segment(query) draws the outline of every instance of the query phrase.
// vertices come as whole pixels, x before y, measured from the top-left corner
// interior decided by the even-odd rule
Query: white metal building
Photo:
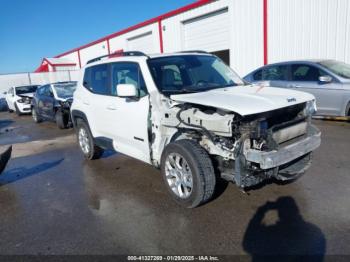
[[[111,54],[117,51],[137,50],[149,53],[171,52],[185,50],[203,50],[217,54],[241,75],[243,76],[263,64],[287,60],[313,58],[330,58],[350,63],[350,0],[221,0],[217,1],[209,0],[201,0],[189,5],[102,38],[93,42],[66,52],[55,57],[76,64],[77,69],[85,65],[88,60],[103,55]]]

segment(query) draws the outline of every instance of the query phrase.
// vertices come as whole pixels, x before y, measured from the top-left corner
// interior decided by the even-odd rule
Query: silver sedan
[[[300,61],[295,61],[285,62],[267,65],[256,70],[247,75],[244,79],[249,82],[277,87],[286,88],[307,92],[312,94],[316,97],[317,107],[318,108],[317,115],[342,116],[350,116],[350,65],[345,63],[340,62],[333,60],[304,60]]]

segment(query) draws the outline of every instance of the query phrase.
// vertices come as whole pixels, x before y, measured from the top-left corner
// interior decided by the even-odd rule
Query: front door
[[[108,64],[102,64],[90,67],[85,70],[84,84],[89,91],[83,101],[88,109],[86,111],[91,131],[96,139],[109,144],[111,143],[114,149],[119,152],[130,156],[148,163],[150,163],[150,155],[148,133],[149,98],[147,92],[138,64],[130,62],[119,62]],[[117,84],[132,84],[136,86],[139,92],[139,97],[135,98],[129,98],[119,97],[116,90]]]
[[[43,95],[40,100],[41,100],[40,109],[41,110],[40,114],[46,118],[51,119],[53,119],[54,115],[54,96],[51,88],[50,85],[46,85],[44,89]]]
[[[118,151],[146,162],[150,164],[150,155],[148,129],[149,121],[149,98],[145,84],[138,63],[129,62],[110,63],[111,81],[111,94],[106,105],[106,114],[110,127],[108,131],[113,138],[113,146]],[[119,97],[117,93],[117,84],[132,84],[137,87],[139,96],[136,98],[127,98]]]
[[[319,115],[341,115],[341,113],[343,102],[342,92],[338,92],[342,88],[342,84],[335,79],[334,79],[329,83],[323,83],[319,81],[319,77],[328,75],[327,73],[317,67],[311,65],[305,64],[293,64],[292,66],[290,87],[296,90],[310,93],[315,96],[318,110],[317,113]]]

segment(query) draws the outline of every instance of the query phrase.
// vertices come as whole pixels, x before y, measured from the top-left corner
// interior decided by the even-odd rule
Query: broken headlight
[[[311,101],[306,102],[306,105],[304,111],[304,115],[306,116],[310,116],[314,115],[317,111],[316,101],[315,100],[311,100]]]

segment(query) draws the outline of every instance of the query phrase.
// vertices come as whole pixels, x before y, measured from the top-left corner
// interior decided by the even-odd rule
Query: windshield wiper
[[[198,91],[199,90],[193,90],[185,88],[184,89],[176,90],[166,90],[166,89],[164,90],[163,88],[162,92],[167,93],[177,93],[175,94],[184,93],[194,93]]]

